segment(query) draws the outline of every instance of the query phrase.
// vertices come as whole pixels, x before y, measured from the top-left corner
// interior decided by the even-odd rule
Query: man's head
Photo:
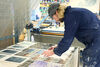
[[[54,3],[50,5],[48,11],[48,15],[49,13],[50,18],[55,19],[57,22],[58,18],[57,15],[57,11],[60,5],[59,3]]]
[[[53,18],[53,15],[56,14],[56,10],[58,9],[60,4],[58,3],[54,3],[50,5],[48,11],[49,16],[52,18]]]
[[[57,21],[60,21],[63,17],[64,19],[64,14],[66,6],[63,4],[63,5],[58,3],[54,3],[50,5],[48,11],[49,16],[53,19]]]

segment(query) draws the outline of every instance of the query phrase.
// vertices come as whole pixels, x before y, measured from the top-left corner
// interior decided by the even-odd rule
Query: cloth
[[[29,7],[30,15],[30,21],[35,21],[41,18],[40,5],[40,0],[30,0],[30,9]]]

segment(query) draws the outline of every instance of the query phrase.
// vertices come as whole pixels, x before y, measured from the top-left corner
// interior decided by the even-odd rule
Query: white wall
[[[99,13],[99,0],[70,0],[70,5],[73,7],[77,7],[86,8],[90,10],[95,13]]]

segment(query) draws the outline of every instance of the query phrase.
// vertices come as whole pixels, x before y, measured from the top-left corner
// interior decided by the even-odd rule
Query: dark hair
[[[56,15],[56,10],[58,9],[60,4],[58,3],[54,3],[50,5],[48,11],[49,16],[52,18],[55,13]]]

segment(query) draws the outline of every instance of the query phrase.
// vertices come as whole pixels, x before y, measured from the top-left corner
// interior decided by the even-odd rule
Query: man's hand
[[[42,55],[44,55],[46,57],[52,56],[54,54],[53,50],[48,50],[44,51]]]
[[[57,45],[53,46],[52,46],[47,50],[54,50],[55,47],[56,49]]]
[[[42,55],[44,55],[46,57],[52,56],[54,54],[53,50],[55,50],[53,49],[57,47],[57,45],[55,46],[51,46],[48,50],[44,51]]]

